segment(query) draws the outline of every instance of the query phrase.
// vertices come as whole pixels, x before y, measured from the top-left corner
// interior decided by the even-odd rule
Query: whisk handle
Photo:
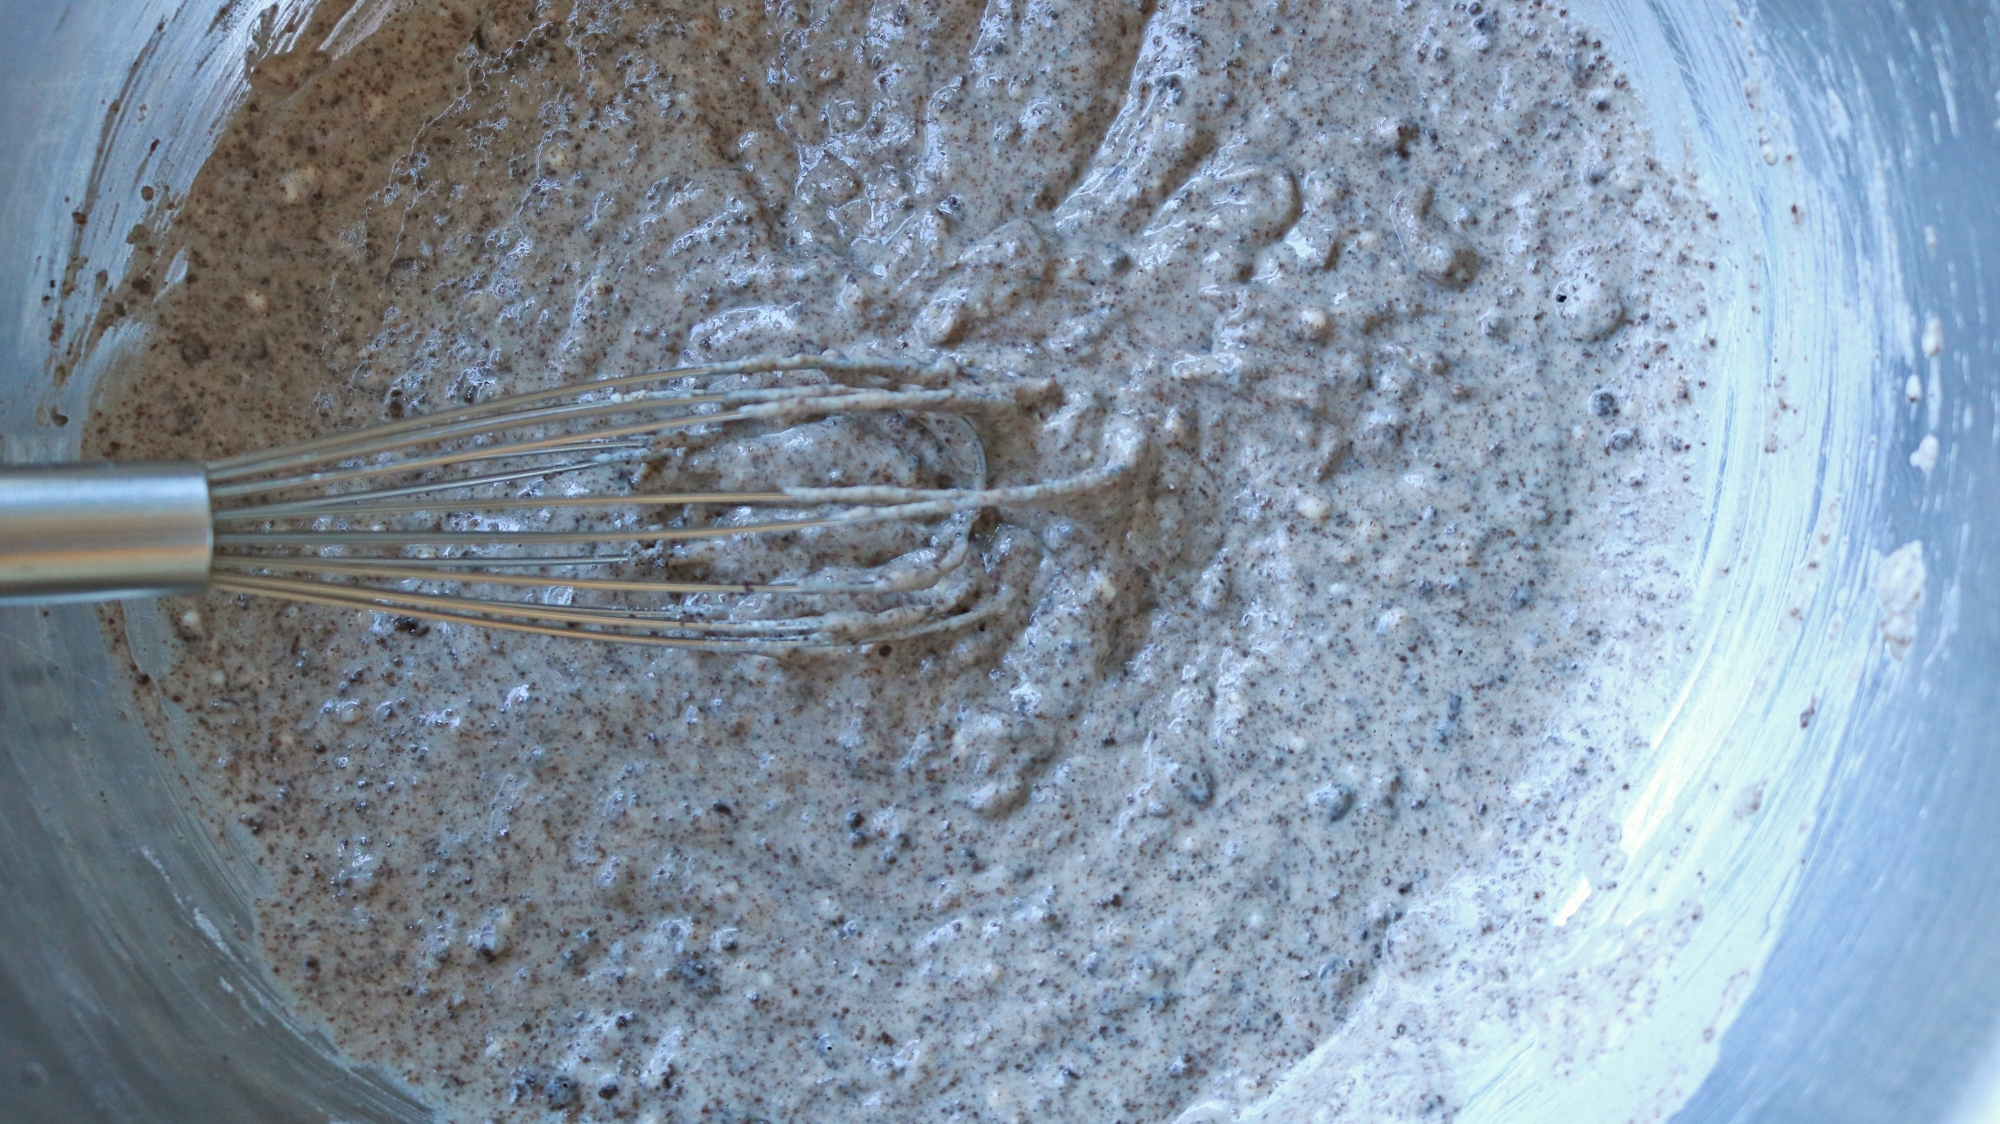
[[[0,466],[0,603],[38,603],[91,600],[197,590],[207,585],[213,542],[209,488],[205,469],[199,464],[103,464]]]

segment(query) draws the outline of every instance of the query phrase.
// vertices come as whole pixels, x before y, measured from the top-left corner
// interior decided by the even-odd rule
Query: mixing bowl
[[[1619,872],[1596,883],[1554,872],[1534,956],[1508,965],[1517,1011],[1444,1047],[1430,1063],[1467,1120],[1914,1121],[2000,1118],[2000,897],[1988,872],[2000,868],[2000,738],[2000,521],[1993,520],[2000,445],[2000,0],[1656,2],[1577,3],[1643,91],[1664,161],[1697,169],[1722,241],[1710,318],[1709,500],[1678,690],[1595,701],[1644,716],[1656,736],[1629,751],[1633,780],[1605,810]],[[132,720],[125,684],[163,656],[148,605],[132,607],[135,668],[114,668],[91,609],[68,605],[0,610],[0,1116],[9,1121],[426,1120],[430,1111],[390,1081],[346,1063],[317,1028],[288,1013],[256,954],[248,904],[259,878],[230,839],[202,829],[181,766]],[[0,54],[0,305],[16,311],[0,325],[0,452],[15,461],[73,457],[94,381],[127,340],[85,338],[100,273],[119,274],[145,185],[185,188],[241,89],[245,53],[282,46],[295,7],[206,0],[8,1]],[[1267,1120],[1314,1120],[1350,1059],[1335,1040],[1243,1115]],[[1477,972],[1440,971],[1385,985],[1362,1014],[1418,1000],[1478,1012]],[[1418,911],[1445,963],[1476,964],[1453,927],[1479,887],[1471,874]],[[338,51],[373,28],[390,3],[361,0],[322,49]]]

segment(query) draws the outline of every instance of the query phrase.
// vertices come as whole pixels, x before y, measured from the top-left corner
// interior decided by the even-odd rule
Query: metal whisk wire
[[[973,626],[1005,608],[972,561],[975,518],[991,507],[1044,505],[1102,488],[1129,469],[1139,450],[1136,438],[1114,442],[1105,462],[1075,475],[1036,483],[989,486],[984,450],[966,415],[1013,411],[1044,383],[974,380],[952,364],[798,355],[668,369],[513,395],[205,465],[215,524],[209,582],[213,589],[535,634],[719,651],[761,651],[880,643]],[[809,422],[864,415],[903,419],[953,459],[950,486],[780,486],[750,490],[616,491],[582,478],[656,466],[674,451],[747,425],[771,433]],[[935,524],[927,544],[889,560],[828,575],[710,582],[631,574],[682,546],[750,535],[793,535],[892,523]],[[665,508],[774,512],[745,521],[647,520],[645,512]],[[734,377],[809,373],[825,379],[782,386],[716,386]]]

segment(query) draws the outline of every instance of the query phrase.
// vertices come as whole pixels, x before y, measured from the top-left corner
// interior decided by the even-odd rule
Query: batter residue
[[[400,1077],[453,1120],[1166,1120],[1196,1102],[1246,1103],[1341,1025],[1407,905],[1510,837],[1508,787],[1598,643],[1675,626],[1674,575],[1644,590],[1611,580],[1603,563],[1665,534],[1686,511],[1706,269],[1700,200],[1656,160],[1625,82],[1588,31],[1543,2],[1376,3],[1180,0],[759,0],[481,4],[415,4],[336,58],[323,14],[293,52],[252,60],[251,90],[188,196],[162,199],[103,315],[140,317],[150,330],[91,425],[96,455],[214,457],[484,397],[691,360],[799,352],[957,357],[983,371],[1054,380],[1055,391],[988,435],[997,476],[1039,478],[1088,468],[1117,426],[1142,432],[1147,456],[1116,489],[1053,512],[1001,511],[978,532],[981,563],[1020,597],[987,628],[863,655],[715,656],[544,640],[247,598],[173,601],[177,663],[138,692],[220,830],[239,834],[271,880],[258,934],[277,975],[352,1057]],[[1407,1112],[1448,1108],[1453,1089],[1422,1088]]]

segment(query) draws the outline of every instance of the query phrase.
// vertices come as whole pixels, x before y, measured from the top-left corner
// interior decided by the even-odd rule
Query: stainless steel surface
[[[81,601],[214,590],[551,636],[723,652],[866,646],[973,627],[1003,608],[1010,593],[982,580],[971,528],[982,510],[1056,504],[1113,485],[1144,453],[1137,429],[1115,426],[1101,464],[1063,479],[993,483],[971,412],[1008,415],[1053,389],[1049,380],[980,376],[951,362],[775,355],[601,377],[576,386],[511,395],[200,465],[37,465],[0,468],[0,604]],[[666,479],[634,492],[632,479],[665,449],[689,454],[745,430],[794,433],[806,422],[893,414],[895,433],[883,429],[917,482],[769,484],[721,493]],[[727,581],[701,575],[683,551],[692,544],[813,530],[850,531],[893,523],[922,531],[821,563],[819,576],[779,573]],[[744,597],[789,606],[790,616],[736,614]],[[774,379],[774,386],[709,388],[745,376]],[[515,486],[528,478],[551,489],[522,496]],[[825,465],[829,477],[856,478],[851,465]],[[448,523],[473,512],[486,522],[474,529]]]
[[[1990,0],[1771,0],[1740,10],[1721,3],[1610,0],[1590,7],[1656,109],[1664,158],[1700,165],[1727,238],[1719,264],[1716,530],[1703,550],[1697,672],[1661,727],[1657,762],[1623,826],[1632,886],[1690,924],[1686,946],[1660,948],[1647,1004],[1578,1053],[1563,1055],[1563,1032],[1602,1012],[1552,1006],[1548,1020],[1504,1030],[1502,1047],[1454,1063],[1467,1119],[1902,1122],[2000,1119],[2000,690],[2000,340],[2000,206],[2000,4]],[[188,813],[175,771],[131,721],[93,612],[0,609],[0,1030],[0,1115],[11,1121],[417,1120],[426,1112],[384,1078],[350,1069],[291,1018],[250,952],[252,874],[231,840],[210,838]],[[118,270],[139,183],[185,183],[257,31],[257,6],[82,0],[66,6],[1,3],[10,31],[0,43],[0,292],[16,317],[0,323],[0,426],[13,460],[72,458],[93,377],[128,339],[71,349],[91,296],[66,263]],[[1908,655],[1897,661],[1877,636],[1879,559],[1920,541],[1929,577]],[[1628,948],[1644,917],[1590,906],[1576,916],[1575,980],[1607,975],[1591,948]],[[163,658],[160,623],[138,602],[125,629],[141,670]],[[1926,435],[1941,443],[1932,469],[1910,463]],[[1641,1107],[1619,1099],[1640,1088],[1662,1091]]]
[[[1878,354],[1852,357],[1852,383],[1831,391],[1872,399],[1866,440],[1822,449],[1825,459],[1858,462],[1843,529],[1880,550],[1921,539],[1931,573],[1918,644],[1901,665],[1878,661],[1862,670],[1851,717],[1827,734],[1832,782],[1816,811],[1789,908],[1767,920],[1775,946],[1704,1084],[1676,1118],[1685,1121],[2000,1121],[2000,1089],[1993,1080],[2000,982],[2000,726],[2000,444],[2000,107],[2000,4],[1984,1],[1905,3],[1774,1],[1751,8],[1752,26],[1795,130],[1798,160],[1821,183],[1842,221],[1823,225],[1899,309]],[[1927,432],[1941,436],[1945,453],[1931,472],[1909,461]],[[1861,595],[1844,611],[1875,616],[1880,608]],[[1915,377],[1925,392],[1917,405],[1898,392]]]
[[[578,386],[509,396],[210,463],[0,466],[0,604],[55,603],[217,590],[569,638],[736,652],[864,645],[975,626],[1003,605],[970,568],[972,520],[988,507],[1046,505],[1103,488],[1129,469],[1143,450],[1136,431],[1120,430],[1104,464],[1068,478],[990,485],[983,446],[965,412],[1014,413],[1022,395],[1046,394],[1048,381],[980,378],[954,364],[821,356],[760,357],[599,378]],[[816,419],[892,413],[907,422],[899,445],[931,478],[925,486],[772,484],[752,491],[630,490],[628,474],[668,443],[682,453],[742,427],[788,429]],[[892,524],[930,525],[927,543],[904,542],[894,557],[842,559],[838,579],[781,574],[726,582],[687,576],[673,550],[702,541]],[[539,529],[446,529],[445,516],[473,512],[506,522],[555,512],[569,520]],[[794,616],[739,619],[731,607],[747,595],[798,606]],[[773,376],[779,385],[708,391],[716,379]],[[561,495],[520,497],[511,486],[526,478],[554,484]],[[713,512],[774,511],[748,523]],[[684,517],[663,525],[652,513],[677,508]]]
[[[0,603],[49,603],[195,591],[207,585],[213,542],[208,481],[200,465],[174,464],[0,466]]]

